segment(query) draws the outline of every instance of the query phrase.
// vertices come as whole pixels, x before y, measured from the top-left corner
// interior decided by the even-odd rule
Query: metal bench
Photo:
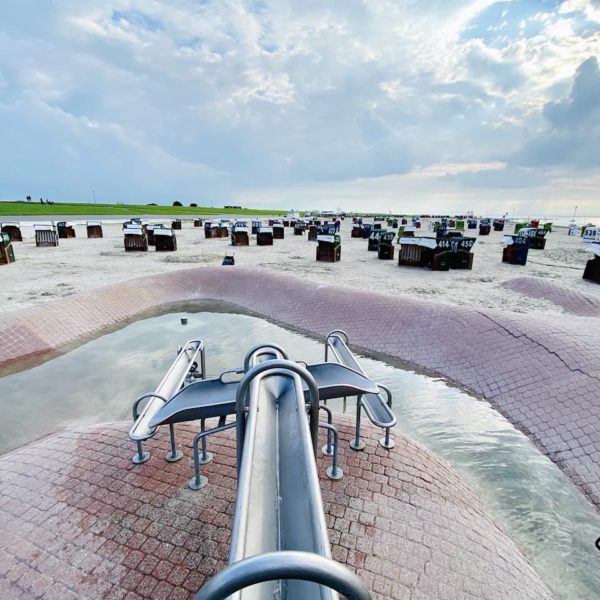
[[[384,436],[378,442],[386,449],[392,449],[395,444],[390,435],[390,429],[396,424],[397,420],[391,408],[392,404],[392,396],[390,390],[382,384],[376,384],[382,392],[359,395],[357,402],[355,432],[355,438],[349,445],[355,450],[361,450],[366,446],[360,437],[361,413],[363,409],[371,422],[375,425],[384,429]],[[367,377],[356,358],[348,347],[348,338],[346,332],[339,330],[334,330],[327,335],[325,343],[325,358],[327,362],[330,349],[338,362]],[[385,394],[385,399],[381,393]]]
[[[199,376],[204,380],[206,372],[205,365],[204,343],[199,340],[191,340],[178,350],[177,357],[159,384],[154,392],[144,394],[137,399],[133,406],[133,424],[128,434],[130,439],[136,443],[137,452],[131,460],[136,464],[142,464],[150,458],[150,453],[143,450],[142,442],[148,440],[156,434],[158,427],[151,424],[152,419],[160,409],[164,405],[180,390],[185,383],[193,377]],[[171,449],[165,459],[170,462],[174,462],[182,458],[182,453],[176,449],[174,426],[170,424]],[[140,405],[143,400],[148,400],[140,413]],[[200,372],[197,371],[198,367],[197,359],[200,354]]]
[[[244,367],[224,372],[219,377],[192,382],[177,393],[166,403],[158,408],[149,422],[149,429],[155,429],[162,425],[172,426],[177,423],[200,420],[200,432],[195,437],[193,442],[194,476],[187,485],[196,491],[206,485],[208,479],[201,475],[201,465],[211,463],[213,456],[207,451],[206,440],[208,436],[235,426],[235,423],[226,424],[227,416],[235,414],[235,404],[238,382],[229,378],[245,373],[250,367],[250,357],[257,356],[256,360],[269,358],[276,354],[287,358],[285,352],[278,346],[270,344],[261,344],[251,349],[245,357]],[[317,383],[321,399],[326,400],[369,391],[377,391],[376,387],[369,379],[344,365],[332,363],[318,363],[313,365],[304,365]],[[337,432],[333,426],[331,412],[324,406],[320,407],[327,412],[328,422],[320,425],[328,431],[327,444],[322,448],[325,455],[332,456],[332,465],[327,471],[328,478],[337,479],[343,477],[343,472],[337,465]],[[206,429],[205,420],[211,418],[220,418],[215,428]]]
[[[348,569],[332,559],[315,460],[319,409],[319,391],[316,383],[308,371],[296,363],[282,359],[280,353],[260,351],[261,355],[252,354],[251,367],[240,383],[236,397],[238,468],[238,488],[229,556],[229,566],[206,583],[196,595],[194,600],[214,600],[232,597],[238,600],[256,600],[270,598],[281,600],[338,600],[338,591],[350,600],[369,600],[370,594],[359,578]],[[309,400],[307,412],[302,381],[309,390]]]

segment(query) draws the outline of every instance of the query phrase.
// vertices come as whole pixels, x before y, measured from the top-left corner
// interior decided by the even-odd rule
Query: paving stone
[[[164,430],[146,444],[153,454],[150,462],[135,467],[130,460],[132,449],[127,436],[128,423],[116,423],[57,434],[0,457],[0,498],[9,494],[30,509],[0,520],[0,565],[6,576],[0,578],[1,598],[94,598],[98,599],[157,598],[191,599],[203,582],[226,566],[235,494],[235,432],[229,431],[212,436],[209,443],[216,459],[203,468],[210,484],[197,493],[186,488],[191,469],[187,461],[169,464],[161,460],[168,448],[168,434]],[[552,597],[517,547],[485,511],[476,496],[447,464],[404,436],[395,435],[396,447],[389,453],[376,443],[381,433],[366,424],[364,430],[367,446],[363,452],[351,452],[348,443],[353,436],[353,424],[347,417],[337,416],[341,440],[340,460],[346,474],[342,480],[333,482],[323,475],[330,460],[320,455],[317,460],[333,556],[357,572],[371,589],[374,600],[432,596],[434,592],[442,597],[464,598],[474,594],[481,599],[544,599]],[[81,490],[93,481],[100,489],[121,489],[122,498],[136,499],[136,507],[148,514],[143,543],[130,545],[135,514],[122,512],[114,496],[104,507],[95,533],[88,528],[90,514],[97,514],[98,504],[81,502]],[[407,499],[389,497],[383,485],[373,489],[362,476],[370,464],[384,464],[400,476],[413,473],[405,482]],[[98,471],[86,457],[92,453],[97,456],[114,455],[116,469]],[[184,452],[189,458],[194,431],[191,425],[178,426],[178,437]],[[40,468],[34,479],[46,494],[29,494],[32,458]],[[51,519],[38,521],[34,508],[61,506]],[[199,541],[192,553],[175,542],[190,537]],[[39,546],[49,536],[61,543],[42,552]],[[56,463],[63,465],[60,483],[53,480]],[[128,486],[112,485],[127,475]],[[90,464],[83,470],[72,457]],[[169,473],[171,483],[163,485],[164,473]],[[6,505],[0,507],[0,517],[6,514]],[[154,493],[155,483],[164,493]],[[27,528],[29,516],[35,521]]]

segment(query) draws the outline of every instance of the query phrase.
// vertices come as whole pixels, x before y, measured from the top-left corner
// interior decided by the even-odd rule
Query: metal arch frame
[[[325,586],[340,593],[349,600],[371,600],[371,596],[367,588],[357,575],[338,562],[320,555],[301,551],[278,551],[251,557],[232,564],[209,580],[194,597],[194,600],[225,600],[231,595],[251,585],[281,579],[289,579],[309,581]]]
[[[286,351],[280,346],[276,344],[270,343],[260,343],[249,349],[246,354],[244,360],[243,373],[247,373],[250,367],[250,362],[252,358],[259,350],[266,349],[272,349],[276,351],[281,354],[283,360],[289,360],[289,357]]]
[[[151,392],[144,394],[137,399],[133,406],[133,415],[134,427],[139,417],[142,416],[146,408],[142,411],[142,415],[139,414],[138,409],[141,401],[152,397],[157,398],[165,404],[171,399],[160,393],[174,370],[180,355],[183,352],[191,351],[191,356],[189,360],[188,367],[183,376],[176,380],[175,391],[179,390],[190,376],[191,372],[190,369],[199,353],[200,355],[200,378],[205,380],[206,376],[205,345],[203,341],[199,339],[189,340],[183,346],[179,346],[176,354],[176,358],[170,366],[167,372],[163,377],[157,387],[155,392]],[[176,450],[175,433],[174,427],[171,423],[169,426],[171,451],[166,455],[167,462],[176,462],[182,458],[183,452]],[[150,453],[143,451],[142,443],[142,439],[135,440],[137,452],[132,458],[133,464],[142,464],[150,458]],[[157,430],[144,439],[149,439],[155,435]],[[198,344],[194,349],[189,347],[193,344]]]
[[[240,470],[245,436],[246,420],[245,422],[246,402],[250,384],[259,376],[276,375],[290,375],[290,372],[297,374],[306,382],[309,392],[309,428],[315,459],[317,455],[317,447],[319,403],[319,391],[315,379],[304,367],[292,361],[284,359],[274,359],[257,365],[249,369],[239,384],[236,396],[237,447],[237,463],[238,475]]]
[[[335,335],[339,337],[343,337],[342,339],[347,346],[349,342],[347,333],[343,330],[337,329],[328,333],[326,337],[325,348],[325,360],[327,363],[328,359],[329,338]],[[334,349],[331,350],[335,353]]]
[[[361,412],[367,407],[364,404],[362,395],[357,398],[356,420],[355,427],[355,436],[354,440],[350,442],[350,447],[355,450],[362,450],[365,445],[360,436]],[[330,338],[336,336],[348,347],[348,337],[346,332],[342,330],[333,330],[326,336],[325,343],[325,361],[328,361],[328,351],[330,348],[338,362],[345,364],[336,350],[330,343]],[[390,427],[374,418],[367,411],[367,415],[373,424],[384,429],[384,435],[379,441],[380,445],[388,450],[394,447],[395,443],[390,436]],[[386,403],[389,409],[392,410],[392,394],[388,387],[379,383],[375,383],[386,395]],[[361,374],[366,375],[356,359],[358,365],[358,369]]]

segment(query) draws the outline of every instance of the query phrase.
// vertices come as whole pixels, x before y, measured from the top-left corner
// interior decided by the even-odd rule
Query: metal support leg
[[[350,442],[350,446],[353,450],[358,451],[363,450],[365,446],[365,443],[362,439],[361,441],[360,432],[362,401],[362,396],[357,399],[356,417],[355,434],[355,439]]]
[[[213,459],[213,455],[211,452],[207,452],[206,436],[202,436],[201,440],[202,442],[202,455],[200,459],[200,464],[209,464]],[[201,419],[201,433],[205,433],[205,419]]]
[[[204,429],[195,436],[193,442],[194,473],[194,477],[188,483],[188,487],[193,490],[198,490],[206,486],[207,482],[207,478],[201,475],[201,464],[206,464],[201,462],[199,452],[199,442],[204,440],[206,436],[226,430],[236,426],[235,422],[228,424],[221,425],[207,431]]]
[[[332,456],[333,450],[331,442],[331,438],[332,434],[330,429],[327,427],[327,442],[325,446],[323,446],[322,451],[324,455],[328,456]],[[320,405],[320,409],[325,411],[327,414],[327,422],[329,425],[333,425],[333,418],[331,409],[323,405]]]
[[[135,464],[142,464],[146,462],[150,457],[150,453],[143,451],[142,445],[142,441],[136,441],[137,452],[132,458],[132,462]]]
[[[165,460],[168,462],[176,462],[183,457],[183,453],[176,448],[175,432],[173,423],[169,425],[170,435],[170,443],[171,447],[170,451],[166,456]]]
[[[395,445],[395,443],[393,439],[391,439],[390,434],[390,428],[385,428],[385,432],[384,437],[380,438],[379,442],[381,446],[387,449],[392,449]]]
[[[201,463],[199,455],[198,442],[206,436],[206,431],[202,431],[194,437],[193,444],[194,472],[194,477],[188,483],[188,487],[193,490],[198,490],[206,486],[208,482],[207,478],[201,475]]]
[[[343,476],[343,470],[337,466],[338,458],[338,448],[339,438],[337,430],[334,426],[329,424],[321,423],[319,426],[328,430],[328,435],[331,433],[334,439],[333,443],[332,464],[326,471],[327,477],[333,480],[340,480]]]
[[[387,449],[392,449],[395,445],[395,441],[390,437],[390,433],[391,427],[384,428],[384,437],[380,438],[379,442],[381,446]],[[383,390],[386,394],[387,398],[387,404],[391,411],[392,408],[392,395],[390,389],[378,383],[378,387]]]

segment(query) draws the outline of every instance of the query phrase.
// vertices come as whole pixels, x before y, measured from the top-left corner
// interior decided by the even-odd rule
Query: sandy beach
[[[36,248],[31,222],[22,221],[23,242],[13,243],[17,262],[0,268],[2,296],[1,312],[38,305],[48,300],[75,294],[135,277],[170,272],[184,268],[220,265],[227,250],[234,250],[236,265],[293,274],[311,282],[333,284],[392,295],[484,309],[496,309],[519,313],[540,312],[564,312],[562,307],[545,299],[522,295],[508,287],[515,278],[529,277],[559,284],[600,302],[600,286],[582,279],[583,269],[591,255],[581,237],[568,237],[566,228],[556,228],[548,234],[545,250],[530,250],[527,265],[521,266],[501,263],[503,232],[493,232],[488,236],[478,236],[478,229],[465,232],[475,237],[473,269],[432,272],[426,269],[397,266],[398,245],[393,261],[378,260],[376,253],[367,251],[367,240],[350,238],[352,222],[349,218],[341,223],[342,260],[334,264],[315,261],[316,243],[308,241],[306,236],[294,236],[292,228],[285,228],[285,240],[274,240],[274,246],[257,246],[255,236],[251,237],[250,246],[232,248],[229,239],[205,239],[203,228],[194,228],[191,220],[184,221],[182,230],[176,232],[178,249],[174,252],[156,252],[152,246],[147,253],[124,252],[121,222],[109,218],[103,223],[104,238],[87,240],[84,221],[73,221],[77,234],[76,239],[61,239],[57,248]],[[425,219],[421,235],[434,236]],[[513,225],[506,224],[506,233],[512,233]],[[149,222],[170,222],[158,219]]]

